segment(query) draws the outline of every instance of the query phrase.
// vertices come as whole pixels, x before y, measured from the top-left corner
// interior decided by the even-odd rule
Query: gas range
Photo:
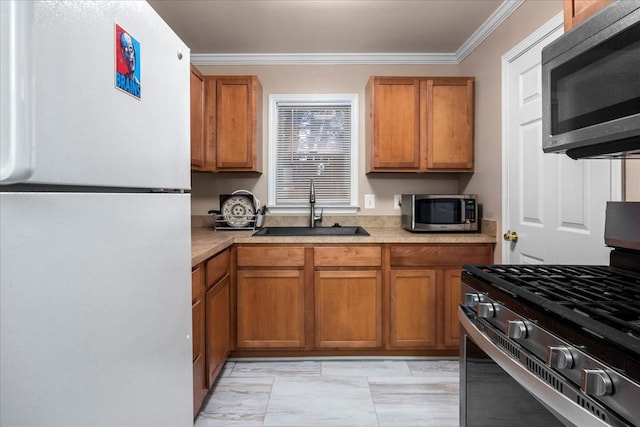
[[[459,313],[465,339],[461,346],[462,370],[472,370],[475,344],[527,391],[555,418],[546,425],[573,425],[632,426],[640,424],[640,250],[636,249],[640,239],[636,240],[639,233],[640,203],[610,203],[607,208],[607,228],[604,239],[610,244],[613,240],[617,245],[612,253],[610,266],[565,265],[482,265],[466,266],[462,278],[462,293],[464,300]],[[632,211],[631,229],[627,220],[620,221],[619,212],[628,210]],[[466,408],[461,408],[461,425],[477,425],[465,414]],[[610,225],[610,218],[616,218],[617,225]],[[461,379],[461,390],[469,386]]]
[[[640,383],[640,331],[640,273],[622,270],[607,266],[521,265],[482,265],[478,266],[466,266],[466,282],[474,284],[483,291],[526,315],[536,319],[539,325],[570,339],[575,345],[583,347],[596,356],[613,364]],[[479,282],[475,278],[488,283],[488,287]]]

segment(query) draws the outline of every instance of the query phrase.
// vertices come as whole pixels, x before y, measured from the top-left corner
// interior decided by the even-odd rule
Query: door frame
[[[502,228],[497,238],[501,239],[502,235],[511,228],[509,222],[510,215],[509,192],[509,149],[508,136],[510,119],[510,112],[507,107],[509,99],[509,66],[513,62],[532,48],[549,37],[560,28],[564,26],[564,19],[563,12],[560,12],[502,56],[501,63],[502,116],[501,114],[502,126],[502,222]],[[609,160],[611,164],[611,200],[622,200],[623,165],[620,160]],[[501,262],[503,263],[508,259],[509,247],[501,242]]]

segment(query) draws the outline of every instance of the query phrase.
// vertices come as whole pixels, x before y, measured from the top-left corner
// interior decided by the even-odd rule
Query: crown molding
[[[276,53],[272,54],[191,54],[191,62],[195,65],[350,65],[373,64],[458,64],[455,54],[446,53],[442,54],[402,53],[329,53],[282,54]]]
[[[191,54],[191,62],[195,65],[300,65],[372,65],[376,64],[399,65],[456,65],[460,63],[506,19],[526,0],[505,0],[500,6],[455,53],[306,53],[236,54]]]
[[[470,54],[496,29],[519,7],[523,4],[525,0],[505,0],[498,8],[458,50],[455,55],[459,63],[461,62]]]

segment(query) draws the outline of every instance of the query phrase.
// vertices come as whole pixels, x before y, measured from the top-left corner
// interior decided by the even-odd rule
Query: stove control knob
[[[574,359],[572,354],[569,348],[565,346],[547,346],[546,361],[547,366],[557,369],[571,369],[574,364]]]
[[[605,396],[613,394],[613,384],[611,379],[605,371],[600,369],[583,369],[581,372],[581,383],[580,387],[581,391],[588,395],[597,396]]]
[[[466,293],[464,306],[473,308],[477,306],[480,301],[480,296],[476,293]]]
[[[493,304],[488,302],[480,302],[477,307],[477,313],[478,317],[483,318],[490,318],[495,317],[496,311],[496,310]]]
[[[508,337],[514,339],[525,339],[528,333],[527,326],[525,322],[521,320],[511,320],[507,322],[506,332]]]

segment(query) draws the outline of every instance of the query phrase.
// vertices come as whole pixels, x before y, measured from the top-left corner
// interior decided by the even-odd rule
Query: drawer
[[[192,303],[202,298],[204,294],[205,284],[204,264],[202,263],[192,268]]]
[[[314,266],[336,267],[349,266],[353,267],[364,266],[381,266],[382,262],[382,251],[380,246],[365,246],[356,245],[352,246],[327,246],[314,248]]]
[[[484,264],[492,262],[492,244],[452,244],[450,245],[399,245],[390,247],[390,262],[391,266],[454,266],[459,267],[466,264]]]
[[[206,284],[207,288],[213,285],[226,275],[229,273],[229,250],[224,250],[226,251],[221,252],[206,262]]]
[[[305,252],[304,247],[272,246],[264,246],[242,246],[237,248],[237,267],[304,267],[305,263]]]

